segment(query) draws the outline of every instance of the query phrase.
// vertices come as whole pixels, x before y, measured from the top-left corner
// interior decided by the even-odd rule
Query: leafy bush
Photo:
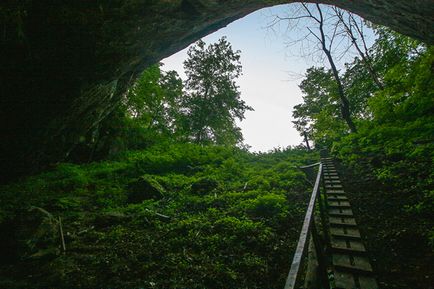
[[[0,287],[15,288],[23,287],[40,288],[97,288],[259,288],[282,287],[287,273],[290,256],[295,246],[304,212],[310,185],[306,183],[296,166],[317,161],[317,155],[301,150],[279,150],[266,154],[252,154],[239,149],[216,146],[204,146],[189,144],[162,143],[140,151],[131,151],[116,155],[112,160],[84,165],[62,164],[49,171],[0,188],[1,193],[0,212],[0,227],[3,238],[0,245],[2,256],[7,256],[15,266],[0,265]],[[44,246],[35,247],[33,253],[47,249],[47,258],[25,257],[31,255],[25,244],[30,240],[36,240],[35,230],[26,229],[37,225],[33,213],[26,210],[32,206],[43,208],[57,220],[61,216],[67,252],[61,255],[58,225],[38,239],[49,238]]]

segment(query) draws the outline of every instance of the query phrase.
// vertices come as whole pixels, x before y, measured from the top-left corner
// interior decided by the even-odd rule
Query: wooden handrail
[[[319,165],[320,164],[322,163],[320,162],[316,162],[318,163],[310,164],[312,165],[301,166],[298,168],[302,169],[314,167]]]
[[[319,165],[319,168],[314,187],[311,196],[304,220],[302,228],[295,253],[293,259],[290,270],[287,277],[284,289],[294,289],[296,285],[299,275],[302,259],[306,250],[307,245],[313,219],[313,215],[315,207],[316,200],[318,196],[320,189],[320,185],[322,174],[323,167],[322,163],[317,163],[306,167],[311,167],[315,165]]]

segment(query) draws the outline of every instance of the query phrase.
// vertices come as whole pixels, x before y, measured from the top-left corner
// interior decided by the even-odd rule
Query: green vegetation
[[[240,51],[233,51],[229,42],[223,37],[218,42],[207,46],[203,41],[199,41],[188,50],[189,57],[184,63],[187,80],[183,82],[176,71],[163,72],[157,64],[146,69],[122,100],[121,104],[98,126],[88,133],[79,146],[70,155],[69,160],[81,162],[92,160],[101,160],[115,153],[132,149],[142,149],[168,138],[181,142],[192,142],[202,144],[216,144],[230,146],[242,146],[243,136],[235,121],[244,119],[244,113],[248,110],[253,110],[241,99],[236,80],[241,74]]]
[[[188,134],[188,138],[197,143],[214,143],[230,145],[239,144],[242,140],[242,135],[240,130],[235,123],[236,119],[240,120],[244,119],[244,114],[246,110],[254,110],[241,100],[237,85],[235,81],[241,74],[240,51],[233,52],[230,43],[228,43],[224,37],[216,43],[206,48],[204,41],[198,41],[197,45],[189,49],[188,54],[189,58],[185,61],[184,66],[187,77],[186,85],[187,93],[184,100],[186,112],[185,122],[187,126]]]
[[[252,109],[242,101],[235,81],[241,73],[240,52],[235,52],[224,38],[208,46],[201,41],[191,48],[185,66],[187,79],[184,83],[175,71],[163,72],[158,65],[150,66],[129,90],[118,107],[87,135],[82,138],[81,143],[69,156],[69,163],[56,164],[46,172],[0,187],[0,232],[2,236],[0,243],[0,288],[277,288],[283,285],[299,232],[311,186],[297,166],[317,161],[318,155],[302,149],[280,149],[264,154],[253,154],[243,149],[242,135],[234,120],[243,120],[245,111]]]
[[[302,136],[305,132],[318,148],[323,147],[329,148],[334,156],[340,160],[351,177],[354,205],[359,211],[359,218],[368,234],[370,249],[378,260],[378,270],[386,288],[426,288],[433,278],[432,270],[418,270],[430,266],[426,259],[434,256],[434,166],[434,77],[433,73],[434,57],[434,48],[383,28],[376,28],[378,38],[370,50],[371,59],[369,67],[358,58],[348,65],[341,78],[350,103],[352,117],[358,131],[351,134],[339,113],[340,103],[335,82],[330,71],[323,67],[314,67],[308,70],[306,76],[300,86],[304,94],[304,102],[294,108],[295,125]],[[375,71],[376,78],[372,77],[370,69]],[[406,264],[397,268],[395,264]],[[358,181],[360,186],[353,187]],[[391,248],[387,253],[385,247]]]
[[[300,86],[304,94],[304,103],[295,107],[294,114],[296,127],[302,134],[306,131],[317,146],[329,147],[336,156],[353,169],[368,171],[376,178],[396,193],[408,199],[405,209],[412,211],[415,219],[423,218],[416,223],[417,233],[426,236],[434,247],[433,237],[434,231],[433,223],[429,219],[434,211],[434,197],[432,189],[434,173],[432,164],[434,148],[433,132],[434,128],[434,80],[432,68],[434,61],[434,49],[383,28],[377,30],[378,38],[371,50],[372,56],[371,66],[381,78],[382,87],[378,87],[365,66],[357,57],[348,67],[342,78],[352,109],[352,116],[358,129],[358,133],[349,133],[344,121],[339,115],[339,99],[331,72],[322,67],[309,69],[306,78]]]
[[[54,164],[46,172],[0,187],[0,256],[0,288],[279,288],[283,285],[300,230],[311,186],[297,166],[318,162],[318,149],[327,148],[341,164],[350,198],[363,233],[367,233],[369,251],[377,258],[373,263],[385,288],[426,288],[433,277],[429,268],[434,246],[434,194],[433,188],[434,131],[433,48],[383,28],[375,28],[378,37],[373,46],[364,51],[341,71],[319,67],[309,68],[300,86],[304,101],[293,109],[295,128],[314,144],[315,149],[291,148],[258,154],[248,152],[236,123],[250,107],[241,99],[236,80],[241,75],[240,56],[224,38],[208,46],[201,40],[189,50],[185,65],[187,80],[183,82],[175,71],[163,72],[158,64],[149,67],[123,97],[121,103],[81,141],[80,145],[68,155],[67,163]],[[355,18],[349,20],[346,33],[354,38]],[[333,62],[331,44],[323,52],[327,54],[331,67]],[[345,16],[334,10],[340,26]],[[350,45],[358,45],[355,38]],[[329,39],[322,34],[322,41]]]
[[[252,154],[239,149],[216,146],[205,147],[193,144],[162,143],[141,151],[126,152],[112,160],[85,165],[63,164],[41,175],[28,178],[22,182],[1,187],[2,201],[0,206],[1,224],[9,230],[2,238],[2,260],[15,265],[10,267],[2,263],[0,288],[238,288],[277,288],[283,285],[289,266],[290,258],[295,246],[311,185],[305,181],[304,174],[295,166],[317,161],[318,155],[301,150],[280,150],[267,154]],[[62,254],[58,217],[61,217],[67,252]]]

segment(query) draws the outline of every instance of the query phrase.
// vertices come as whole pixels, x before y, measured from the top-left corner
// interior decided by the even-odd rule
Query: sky
[[[254,111],[246,111],[244,120],[237,123],[242,130],[245,143],[251,146],[250,150],[265,152],[277,147],[284,147],[297,145],[302,142],[302,138],[292,125],[292,110],[294,106],[302,102],[302,95],[298,86],[306,69],[317,63],[307,58],[300,57],[300,47],[287,47],[288,35],[285,29],[271,29],[267,27],[273,19],[274,14],[284,14],[289,9],[287,4],[259,10],[234,22],[212,34],[202,38],[207,44],[214,43],[223,36],[226,36],[233,49],[241,51],[241,63],[243,70],[243,75],[237,80],[241,93],[241,97],[249,106],[253,107]],[[184,80],[183,63],[187,56],[187,48],[161,61],[164,65],[161,70],[176,70]]]

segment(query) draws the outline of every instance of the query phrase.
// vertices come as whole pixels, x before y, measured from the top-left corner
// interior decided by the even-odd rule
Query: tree
[[[183,95],[183,84],[176,71],[162,72],[160,69],[160,64],[156,64],[146,69],[138,80],[133,86],[124,100],[123,105],[129,116],[138,122],[144,127],[163,133],[175,133],[177,126],[177,121],[179,117],[180,106],[180,102]]]
[[[184,63],[185,72],[187,76],[185,83],[186,93],[183,100],[184,123],[187,128],[190,139],[198,143],[239,144],[242,140],[242,135],[240,129],[236,126],[235,119],[244,120],[244,114],[246,110],[252,110],[240,97],[240,91],[235,81],[241,74],[240,51],[233,51],[229,42],[223,37],[216,43],[208,46],[201,40],[188,50],[188,58]]]
[[[353,122],[350,111],[350,104],[346,95],[345,94],[340,75],[337,68],[331,53],[331,48],[334,40],[335,34],[332,34],[331,37],[326,37],[324,30],[324,16],[319,4],[315,4],[318,12],[317,16],[312,14],[312,13],[306,5],[307,4],[302,4],[306,11],[309,17],[313,19],[318,25],[319,36],[308,27],[309,32],[321,43],[321,47],[323,51],[326,56],[331,67],[332,72],[337,85],[337,91],[341,101],[340,106],[341,113],[342,117],[346,122],[348,126],[353,133],[357,131],[356,127]]]
[[[333,10],[338,19],[337,25],[341,25],[343,28],[343,32],[347,35],[351,42],[354,47],[361,58],[361,62],[363,63],[365,67],[368,71],[373,80],[379,89],[383,89],[384,87],[377,72],[373,66],[371,54],[367,46],[364,31],[364,21],[361,19],[356,19],[353,14],[337,7],[333,7]]]
[[[269,26],[273,26],[282,21],[286,21],[290,30],[298,27],[296,26],[303,26],[307,31],[302,37],[297,40],[290,43],[292,45],[300,42],[315,43],[313,55],[319,51],[325,56],[331,68],[337,87],[337,94],[340,99],[340,106],[341,116],[348,126],[351,132],[356,132],[357,130],[351,115],[350,103],[345,91],[340,74],[333,56],[333,49],[337,49],[336,46],[339,46],[342,41],[342,36],[339,32],[339,19],[335,15],[330,13],[330,9],[326,9],[327,14],[323,13],[323,8],[318,4],[314,4],[310,5],[305,3],[301,3],[290,16],[286,17],[275,16],[275,20]],[[348,46],[342,53],[346,53],[349,48]]]
[[[316,146],[321,145],[328,145],[339,135],[345,133],[345,125],[339,116],[340,112],[340,101],[337,92],[337,86],[331,70],[327,70],[323,67],[320,68],[312,67],[307,70],[306,77],[299,86],[303,94],[303,103],[295,106],[293,112],[294,123],[301,136],[307,135],[308,138],[314,140]]]

